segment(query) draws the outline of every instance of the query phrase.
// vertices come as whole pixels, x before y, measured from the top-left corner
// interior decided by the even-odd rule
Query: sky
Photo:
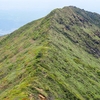
[[[17,29],[23,25],[29,22],[45,16],[51,11],[56,8],[61,8],[65,6],[71,6],[69,5],[73,6],[80,7],[78,8],[84,9],[88,11],[95,12],[100,14],[100,0],[0,0],[0,35],[3,35],[15,30],[16,29]]]

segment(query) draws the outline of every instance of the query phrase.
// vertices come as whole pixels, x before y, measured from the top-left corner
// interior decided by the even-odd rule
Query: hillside
[[[100,98],[100,15],[95,13],[90,12],[71,6],[67,7],[60,9],[55,9],[49,14],[45,17],[35,21],[31,22],[3,38],[0,38],[0,100],[99,100]]]
[[[7,37],[7,35],[2,35],[4,36],[0,36],[0,41]]]

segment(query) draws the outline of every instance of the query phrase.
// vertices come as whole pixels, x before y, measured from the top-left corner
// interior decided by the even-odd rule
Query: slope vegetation
[[[95,13],[88,12],[84,10],[75,7],[69,6],[71,7],[65,7],[61,9],[57,9],[53,10],[50,14],[45,17],[27,24],[4,38],[0,42],[0,100],[99,100],[100,98],[100,19],[100,15]]]

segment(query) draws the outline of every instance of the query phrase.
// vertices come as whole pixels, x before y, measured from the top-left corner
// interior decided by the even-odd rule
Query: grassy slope
[[[2,36],[0,36],[0,43],[1,41],[2,40],[8,36],[6,35]]]
[[[83,15],[81,14],[77,14],[77,12],[81,9],[76,9],[72,7],[67,8],[59,9],[53,11],[47,16],[46,17],[28,24],[24,26],[15,32],[10,35],[9,35],[0,42],[0,56],[1,54],[0,61],[0,100],[31,100],[31,98],[34,100],[38,100],[39,98],[39,94],[40,94],[46,98],[44,99],[53,100],[67,100],[65,99],[74,100],[87,100],[91,99],[95,100],[100,99],[100,69],[99,64],[100,66],[99,49],[100,49],[99,44],[100,39],[98,33],[100,32],[98,23],[92,24],[94,23],[89,16],[88,18],[86,12],[83,11]],[[91,19],[87,22],[85,19],[87,18]],[[95,53],[94,52],[95,50],[99,50]],[[82,17],[84,15],[86,18]],[[90,50],[93,49],[92,51]]]

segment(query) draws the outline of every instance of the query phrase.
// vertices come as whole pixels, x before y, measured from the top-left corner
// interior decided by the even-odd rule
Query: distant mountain
[[[10,34],[4,37],[0,37],[0,100],[100,100],[100,15],[95,13],[89,12],[82,9],[76,7],[70,6],[69,7],[65,7],[61,9],[55,9],[49,14],[45,17],[27,24]]]

